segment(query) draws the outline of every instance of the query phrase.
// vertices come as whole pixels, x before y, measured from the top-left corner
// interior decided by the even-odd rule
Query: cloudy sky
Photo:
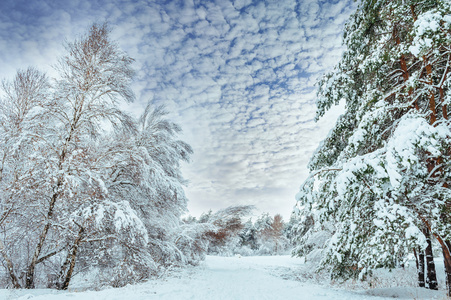
[[[138,114],[148,101],[166,105],[171,112],[171,118],[183,126],[183,139],[192,145],[195,152],[189,165],[184,166],[184,175],[191,182],[186,189],[189,200],[190,213],[196,216],[210,208],[215,210],[236,204],[252,204],[257,206],[259,212],[279,213],[288,217],[295,203],[294,196],[302,182],[308,175],[307,164],[310,156],[330,130],[341,110],[337,107],[318,123],[314,123],[315,107],[315,81],[323,73],[333,68],[342,53],[341,36],[344,23],[356,7],[352,0],[253,0],[135,0],[73,0],[69,1],[47,0],[0,0],[0,78],[12,78],[17,70],[32,65],[52,74],[52,66],[63,52],[62,42],[83,33],[94,22],[108,21],[113,29],[113,38],[135,59],[136,79],[133,85],[138,100],[126,109]]]

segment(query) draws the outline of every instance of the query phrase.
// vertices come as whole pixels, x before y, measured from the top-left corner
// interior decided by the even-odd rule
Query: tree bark
[[[83,238],[84,232],[84,228],[80,226],[80,229],[77,237],[72,248],[72,251],[68,253],[68,256],[66,261],[69,265],[69,268],[65,276],[64,282],[58,287],[59,289],[63,290],[67,290],[68,287],[72,277],[75,265],[78,248]],[[67,265],[66,262],[64,268],[65,269],[62,270],[63,274]]]
[[[451,244],[448,240],[444,243],[446,244],[444,248],[442,244],[443,256],[444,256],[445,274],[446,283],[447,295],[449,297],[451,297],[451,257],[449,249],[451,248]]]
[[[429,94],[429,108],[431,112],[430,119],[430,125],[434,125],[437,120],[437,116],[436,105],[434,88],[432,87],[433,83],[432,76],[432,67],[426,56],[423,56],[423,60],[426,65],[425,67],[427,76],[427,81],[431,88]]]
[[[448,105],[444,104],[444,91],[442,87],[440,87],[439,92],[440,97],[440,101],[442,104],[442,114],[444,119],[448,120],[447,106]]]
[[[424,255],[424,251],[422,251],[419,247],[418,250],[418,281],[419,287],[425,287],[425,272]]]
[[[416,267],[417,271],[419,267],[419,265],[418,256],[415,248],[413,248],[413,252],[415,257]]]
[[[401,54],[399,64],[400,62],[400,67],[402,71],[402,74],[404,82],[407,82],[409,79],[409,72],[407,66],[406,58],[405,58],[404,54]],[[416,99],[413,105],[413,106],[418,112],[419,108],[418,103]],[[409,99],[413,93],[413,89],[411,86],[408,91],[408,93]],[[400,40],[399,36],[396,36],[395,39],[397,45],[400,45]],[[414,15],[414,9],[412,6],[412,12]],[[396,35],[396,31],[394,31],[394,35]]]
[[[432,249],[431,236],[429,231],[426,227],[423,230],[428,245],[425,250],[426,259],[427,275],[426,281],[428,284],[428,288],[433,290],[437,290],[438,288],[435,266]]]

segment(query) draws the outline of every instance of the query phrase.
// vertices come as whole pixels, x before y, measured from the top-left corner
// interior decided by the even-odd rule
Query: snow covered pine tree
[[[451,3],[447,0],[415,0],[409,1],[363,0],[345,27],[344,44],[348,47],[341,60],[333,72],[325,76],[319,83],[317,118],[323,116],[325,111],[342,100],[346,101],[346,111],[339,119],[335,127],[311,159],[309,166],[311,173],[298,194],[299,207],[316,208],[315,221],[324,223],[332,221],[335,225],[335,233],[329,241],[321,265],[331,269],[333,276],[350,276],[359,274],[362,279],[375,268],[382,267],[394,268],[415,248],[425,249],[428,245],[424,231],[429,231],[441,246],[443,251],[446,274],[448,294],[451,295],[451,235],[450,146],[449,139],[451,135],[449,116],[447,107],[451,101],[450,83],[451,35]],[[430,287],[434,289],[434,283],[430,282]]]

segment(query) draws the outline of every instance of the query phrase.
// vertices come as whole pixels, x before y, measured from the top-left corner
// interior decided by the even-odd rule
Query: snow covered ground
[[[214,300],[225,299],[306,299],[310,300],[321,299],[370,299],[374,300],[399,298],[410,299],[446,299],[444,291],[431,291],[423,289],[407,287],[380,288],[368,290],[348,290],[331,287],[327,282],[322,282],[312,274],[310,265],[302,263],[301,259],[288,256],[228,257],[220,257],[208,256],[206,260],[201,266],[189,268],[174,272],[162,279],[116,289],[111,288],[100,291],[78,291],[74,288],[65,292],[50,290],[0,290],[0,299],[23,299],[43,300],[66,299],[81,300],[94,299],[98,300],[135,299],[169,299],[173,300],[186,299],[210,299]],[[391,276],[396,275],[390,272]]]

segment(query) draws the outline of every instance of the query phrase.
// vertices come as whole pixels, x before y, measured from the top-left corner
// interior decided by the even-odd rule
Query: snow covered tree
[[[284,253],[287,249],[289,242],[288,238],[284,235],[285,222],[280,214],[276,214],[273,218],[273,221],[269,230],[267,230],[264,234],[267,240],[271,241],[273,250],[270,254],[280,254]]]
[[[284,234],[290,242],[291,245],[293,245],[293,240],[295,237],[295,228],[298,224],[299,222],[295,213],[293,212],[292,212],[289,220],[286,224],[284,228]]]
[[[61,203],[63,198],[68,197],[78,201],[78,197],[70,197],[74,185],[84,184],[86,188],[96,189],[96,183],[92,184],[91,172],[84,168],[89,161],[81,158],[82,165],[73,164],[74,156],[78,155],[83,156],[89,154],[90,144],[100,133],[101,121],[107,120],[114,126],[126,126],[128,119],[117,107],[120,99],[133,102],[134,96],[129,86],[133,71],[131,67],[132,59],[120,51],[117,46],[109,38],[109,31],[106,25],[92,25],[88,35],[84,36],[72,43],[67,43],[66,48],[68,54],[62,58],[57,66],[60,77],[56,84],[54,93],[49,102],[45,104],[43,114],[48,120],[48,126],[41,138],[47,142],[48,151],[47,156],[48,166],[47,170],[48,186],[47,197],[42,204],[44,220],[36,241],[35,249],[28,264],[25,279],[25,288],[34,288],[34,278],[35,268],[43,250],[54,220],[68,218],[65,214],[68,206]],[[73,244],[70,248],[77,247]],[[75,238],[74,243],[79,240]]]
[[[217,231],[217,227],[211,223],[205,222],[196,222],[194,218],[185,223],[178,228],[178,234],[175,243],[177,247],[183,254],[185,262],[193,265],[197,265],[200,261],[204,259],[208,251],[210,240],[209,236],[211,232]]]
[[[130,84],[134,72],[131,66],[133,60],[110,39],[108,25],[94,24],[89,31],[74,42],[66,44],[67,55],[63,56],[56,67],[59,75],[52,86],[44,75],[32,68],[19,72],[13,82],[3,82],[4,95],[0,100],[0,229],[1,233],[0,246],[1,258],[13,287],[34,288],[38,283],[66,290],[78,266],[95,266],[104,275],[98,277],[103,283],[119,286],[146,278],[171,263],[186,262],[184,255],[192,255],[178,248],[181,215],[186,209],[187,200],[182,187],[185,183],[180,171],[182,161],[188,161],[192,150],[190,146],[176,138],[182,129],[166,118],[167,113],[163,107],[155,107],[150,103],[138,120],[119,110],[119,104],[124,101],[133,101],[134,97]]]
[[[188,162],[192,149],[189,145],[180,140],[176,139],[181,130],[180,126],[170,121],[166,117],[168,113],[163,106],[153,107],[150,102],[139,120],[138,127],[138,135],[135,141],[139,156],[144,158],[145,166],[141,169],[146,171],[142,176],[145,180],[140,181],[139,193],[130,201],[137,211],[142,212],[141,216],[149,233],[152,254],[159,263],[168,265],[179,259],[178,250],[174,245],[181,224],[180,217],[187,209],[187,200],[182,186],[186,183],[181,173],[181,162]]]
[[[306,261],[312,261],[316,263],[321,259],[321,253],[325,248],[328,240],[331,238],[335,231],[335,227],[333,222],[321,222],[319,218],[320,216],[319,212],[316,210],[315,206],[309,206],[303,205],[300,207],[296,207],[294,214],[298,214],[297,223],[292,226],[291,233],[291,238],[294,245],[292,252],[292,254],[300,257],[304,257]]]
[[[346,110],[324,142],[320,146],[310,162],[311,175],[304,184],[297,198],[301,205],[315,205],[319,211],[318,222],[333,222],[337,231],[329,241],[322,264],[332,270],[333,276],[347,276],[359,274],[363,277],[376,267],[395,267],[415,247],[427,248],[423,227],[427,228],[442,246],[447,276],[448,287],[451,294],[451,258],[449,250],[450,231],[449,222],[450,192],[448,184],[450,177],[450,150],[449,146],[450,128],[447,107],[449,103],[449,71],[451,36],[451,19],[449,1],[362,1],[345,28],[344,44],[348,47],[334,72],[327,75],[319,82],[317,118],[323,116],[325,111],[343,99],[346,103]]]
[[[284,234],[284,223],[281,215],[277,214],[272,218],[268,213],[264,213],[257,219],[254,225],[256,232],[256,242],[258,246],[258,250],[257,253],[261,255],[270,255],[283,253],[287,248],[289,243],[287,238]]]
[[[251,205],[239,205],[237,206],[231,206],[213,213],[211,210],[207,213],[202,214],[199,220],[199,224],[210,224],[211,228],[202,238],[209,241],[208,249],[208,253],[224,255],[231,255],[240,242],[240,234],[244,227],[242,218],[250,214],[255,208]]]
[[[40,147],[36,145],[37,137],[41,131],[41,127],[39,114],[40,106],[46,101],[49,85],[47,78],[44,74],[33,68],[29,68],[24,71],[19,70],[12,81],[3,81],[2,86],[4,96],[0,98],[0,153],[1,157],[0,166],[0,208],[0,227],[5,230],[12,230],[8,241],[16,245],[14,248],[0,239],[0,250],[13,286],[16,288],[20,287],[19,279],[13,263],[13,256],[16,252],[24,235],[11,225],[11,220],[16,220],[15,226],[19,225],[24,230],[30,230],[32,225],[23,218],[23,213],[31,213],[30,217],[36,215],[31,208],[34,206],[35,202],[31,201],[24,208],[24,203],[17,199],[38,196],[31,191],[35,184],[32,177],[38,170],[40,166],[36,164],[29,164],[29,160],[35,161],[39,159],[39,155],[34,155],[34,151]]]
[[[249,248],[250,252],[258,250],[257,231],[251,218],[248,221],[244,223],[243,229],[239,235],[240,239],[240,247],[245,247]]]

